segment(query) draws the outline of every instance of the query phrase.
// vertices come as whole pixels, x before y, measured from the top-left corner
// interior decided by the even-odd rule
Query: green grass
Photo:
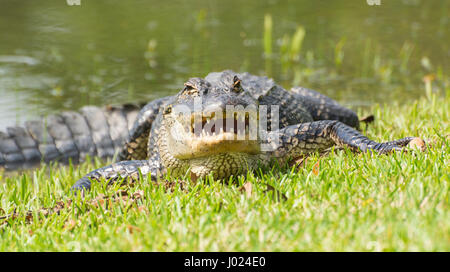
[[[353,154],[347,150],[337,150],[323,157],[312,155],[301,168],[251,174],[239,178],[238,184],[230,184],[208,179],[194,183],[176,184],[170,188],[153,184],[146,180],[129,188],[121,188],[132,193],[141,192],[143,196],[131,205],[120,201],[108,206],[91,204],[100,194],[111,195],[119,188],[106,188],[98,183],[84,199],[76,196],[70,208],[61,210],[59,214],[44,215],[34,211],[33,221],[27,222],[25,215],[27,210],[38,211],[40,207],[54,207],[58,201],[75,197],[69,193],[70,186],[85,173],[103,164],[97,160],[74,167],[50,166],[19,174],[0,173],[0,214],[8,214],[15,209],[19,216],[9,220],[0,227],[0,251],[450,251],[449,171],[449,92],[445,97],[422,98],[411,104],[404,105],[393,103],[386,107],[376,106],[360,115],[375,113],[376,121],[365,132],[369,137],[379,140],[391,140],[410,135],[423,137],[430,145],[426,152],[417,151],[381,156],[366,154]],[[267,191],[267,183],[288,198],[284,201],[273,197],[273,191]],[[242,190],[243,183],[252,183],[252,192]]]

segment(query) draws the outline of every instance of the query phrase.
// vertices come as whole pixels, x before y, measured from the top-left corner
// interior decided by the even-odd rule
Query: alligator
[[[228,179],[262,167],[289,163],[312,153],[325,151],[334,146],[344,147],[356,152],[370,152],[381,154],[403,150],[416,137],[408,137],[397,140],[379,143],[364,136],[359,132],[359,120],[356,113],[323,94],[303,87],[297,87],[287,90],[274,82],[271,78],[228,70],[221,72],[212,72],[204,78],[190,78],[176,95],[160,98],[140,106],[129,105],[99,108],[92,106],[83,107],[79,112],[66,112],[48,117],[46,121],[27,122],[24,127],[9,128],[7,133],[0,133],[0,166],[9,169],[26,166],[38,161],[50,162],[54,160],[80,162],[88,155],[99,156],[105,158],[115,156],[114,163],[90,172],[76,182],[71,189],[76,190],[90,189],[92,181],[107,180],[109,184],[121,180],[137,180],[144,175],[154,180],[162,179],[168,172],[173,177],[189,177],[194,180],[210,175],[216,179]]]

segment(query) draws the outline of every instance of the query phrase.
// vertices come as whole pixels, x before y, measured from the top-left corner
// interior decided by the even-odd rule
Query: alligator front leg
[[[130,161],[123,161],[112,164],[95,170],[89,173],[79,180],[73,185],[72,190],[89,190],[91,187],[91,181],[99,181],[102,179],[108,180],[109,184],[113,183],[120,179],[125,179],[138,180],[142,173],[142,176],[146,176],[150,174],[152,180],[156,180],[162,173],[160,165],[158,161],[150,160],[134,160]]]
[[[154,121],[158,114],[161,106],[168,102],[173,97],[170,96],[162,98],[153,101],[144,106],[140,111],[132,128],[130,131],[130,134],[118,155],[118,161],[125,160],[141,160],[147,158],[147,154],[150,131]]]
[[[273,133],[279,133],[279,141],[277,145],[276,142],[271,143],[275,150],[270,151],[268,155],[283,160],[290,158],[296,158],[302,155],[316,151],[322,151],[334,145],[347,147],[354,151],[359,152],[373,151],[382,154],[401,149],[414,139],[414,137],[409,137],[389,142],[379,143],[369,139],[356,130],[338,121],[330,120],[324,120],[289,126]],[[272,135],[272,139],[276,139],[276,135]]]

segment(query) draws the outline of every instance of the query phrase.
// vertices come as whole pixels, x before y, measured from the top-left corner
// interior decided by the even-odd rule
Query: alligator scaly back
[[[53,115],[37,120],[25,122],[24,127],[8,127],[5,132],[0,132],[0,167],[9,170],[33,167],[42,162],[48,163],[54,161],[66,163],[70,160],[74,163],[84,161],[87,155],[105,158],[111,158],[121,149],[129,136],[129,132],[132,128],[141,106],[129,104],[118,106],[109,106],[100,108],[95,106],[86,106],[77,111],[68,111]]]

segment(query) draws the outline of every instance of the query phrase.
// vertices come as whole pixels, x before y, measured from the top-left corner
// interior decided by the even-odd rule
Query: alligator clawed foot
[[[401,152],[408,152],[414,150],[418,150],[422,152],[426,151],[426,144],[424,140],[418,137],[411,137],[408,141],[404,141],[396,144],[397,145],[392,145],[392,148],[387,148],[380,153],[384,153],[383,154],[387,153],[400,151]]]
[[[373,150],[377,152],[379,154],[389,154],[393,152],[408,152],[414,150],[418,150],[422,152],[426,151],[426,146],[425,142],[421,138],[415,137],[408,137],[389,142],[387,142],[379,144],[371,149],[366,150],[370,152]]]
[[[425,151],[427,146],[424,140],[418,137],[414,137],[407,145],[407,147],[410,149],[417,149],[423,152]]]

